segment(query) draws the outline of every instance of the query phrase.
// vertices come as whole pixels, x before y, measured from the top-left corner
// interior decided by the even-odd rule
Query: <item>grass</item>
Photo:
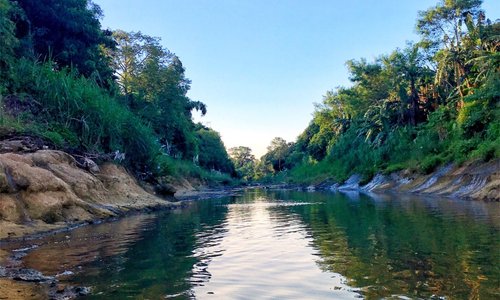
[[[27,60],[21,58],[13,75],[11,91],[20,99],[35,99],[23,95],[34,95],[40,109],[28,111],[16,117],[17,126],[13,126],[12,121],[6,126],[11,126],[21,132],[29,132],[46,138],[61,147],[75,147],[91,153],[112,152],[117,150],[125,154],[130,165],[138,162],[149,163],[155,155],[159,146],[155,139],[153,131],[129,110],[113,97],[100,88],[93,80],[82,77],[69,70],[55,71],[50,63],[41,64]]]
[[[211,170],[207,170],[189,161],[175,159],[166,155],[158,155],[155,160],[155,175],[160,178],[166,175],[172,176],[175,178],[187,178],[196,179],[210,185],[234,185],[238,182],[228,174]]]

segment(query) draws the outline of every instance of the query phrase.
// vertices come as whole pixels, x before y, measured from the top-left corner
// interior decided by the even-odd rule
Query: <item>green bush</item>
[[[154,171],[154,175],[159,178],[170,176],[177,178],[197,179],[210,185],[229,185],[236,184],[236,181],[228,174],[215,171],[210,171],[202,168],[196,165],[192,162],[179,159],[176,159],[166,155],[158,155],[154,161],[155,166]]]
[[[20,59],[13,75],[12,85],[9,89],[16,94],[28,94],[40,104],[43,109],[34,115],[36,126],[25,126],[25,130],[40,134],[60,146],[66,145],[76,147],[88,152],[96,153],[120,151],[125,154],[127,163],[134,166],[141,165],[149,165],[160,148],[152,130],[147,126],[125,106],[121,104],[100,87],[93,80],[85,78],[69,70],[55,71],[50,62],[41,64],[24,59]]]
[[[403,170],[407,168],[407,165],[402,163],[396,163],[388,166],[383,171],[384,174],[388,174],[399,171]]]
[[[428,174],[432,172],[436,169],[436,167],[440,165],[443,161],[442,157],[439,155],[435,155],[427,157],[421,162],[420,167],[421,171],[425,174]]]

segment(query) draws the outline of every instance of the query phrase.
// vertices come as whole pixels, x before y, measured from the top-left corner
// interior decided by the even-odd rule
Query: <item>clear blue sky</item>
[[[131,31],[140,31],[148,35],[160,37],[164,46],[179,56],[186,69],[186,76],[192,80],[192,88],[188,95],[191,99],[204,101],[208,107],[208,114],[201,118],[196,115],[195,119],[219,131],[227,148],[241,145],[251,147],[258,158],[263,155],[272,138],[279,136],[291,142],[305,129],[311,119],[315,102],[320,102],[326,91],[349,83],[345,65],[345,60],[363,58],[372,59],[382,54],[386,54],[398,47],[404,47],[406,41],[418,39],[414,30],[418,11],[435,5],[438,0],[321,0],[94,0],[104,10],[103,27]],[[483,6],[489,19],[500,18],[500,3],[496,0],[485,0]]]

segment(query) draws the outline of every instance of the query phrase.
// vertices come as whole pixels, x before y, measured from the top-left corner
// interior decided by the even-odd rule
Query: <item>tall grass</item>
[[[158,155],[155,160],[156,167],[155,174],[158,178],[167,174],[175,178],[195,179],[196,180],[213,185],[234,185],[238,182],[228,174],[212,170],[208,170],[196,165],[189,161],[175,159],[165,155]]]
[[[40,109],[35,112],[29,112],[20,121],[24,121],[24,130],[39,134],[62,146],[73,147],[89,152],[97,153],[119,151],[126,154],[127,161],[132,162],[151,163],[159,148],[152,130],[129,110],[97,85],[93,80],[85,78],[68,69],[56,71],[51,63],[38,63],[24,59],[20,59],[15,68],[12,75],[10,90],[24,101],[36,101]]]

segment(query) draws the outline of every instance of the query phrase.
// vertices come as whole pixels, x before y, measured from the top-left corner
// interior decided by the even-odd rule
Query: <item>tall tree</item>
[[[402,120],[407,120],[409,124],[416,125],[417,121],[424,121],[423,111],[421,109],[419,87],[426,84],[426,79],[432,76],[433,72],[426,66],[428,62],[422,52],[418,45],[410,44],[402,50],[398,49],[388,56],[384,57],[383,61],[391,79],[392,91],[388,100],[399,101],[402,107]]]
[[[229,149],[229,154],[232,159],[233,159],[235,166],[236,167],[242,167],[247,164],[255,161],[255,157],[252,153],[252,152],[251,148],[244,146],[237,146],[239,147],[234,147]]]
[[[285,167],[285,159],[287,154],[290,149],[290,145],[284,139],[280,137],[275,137],[267,148],[268,152],[260,159],[266,163],[270,163],[271,164],[275,172],[281,172]]]
[[[160,138],[161,142],[171,155],[179,155],[189,159],[198,154],[197,147],[197,138],[194,133],[195,127],[192,121],[192,110],[196,109],[205,114],[207,109],[202,102],[190,100],[187,96],[191,81],[185,77],[185,70],[180,59],[163,46],[159,38],[151,37],[138,32],[115,31],[113,35],[116,41],[116,49],[111,54],[118,78],[118,83],[129,107],[151,125]]]
[[[87,77],[93,76],[101,85],[109,85],[114,74],[109,65],[109,60],[105,53],[104,48],[114,47],[110,32],[101,30],[100,19],[102,15],[101,8],[90,0],[18,0],[17,2],[24,12],[24,16],[19,16],[17,20],[17,37],[23,40],[23,44],[29,50],[23,49],[25,55],[30,52],[37,58],[45,60],[51,59],[60,67],[74,67],[83,75]]]
[[[147,101],[154,101],[155,96],[160,92],[165,79],[160,73],[168,68],[168,66],[172,61],[174,55],[169,51],[161,46],[160,39],[143,34],[140,32],[127,32],[120,30],[113,31],[113,37],[117,45],[112,53],[113,63],[113,67],[118,77],[117,81],[122,92],[132,100],[133,96],[140,97]]]
[[[464,88],[461,86],[465,84],[466,88],[470,88],[470,83],[467,77],[471,66],[467,61],[472,57],[468,57],[472,49],[467,49],[467,44],[463,42],[467,39],[468,31],[474,23],[480,24],[484,19],[484,13],[481,9],[482,0],[443,0],[436,6],[425,11],[419,12],[419,18],[417,22],[417,31],[422,35],[423,39],[422,44],[426,46],[435,56],[437,64],[436,80],[438,84],[446,85],[450,90],[450,96],[459,95],[459,106],[463,105],[462,101],[465,94]]]

